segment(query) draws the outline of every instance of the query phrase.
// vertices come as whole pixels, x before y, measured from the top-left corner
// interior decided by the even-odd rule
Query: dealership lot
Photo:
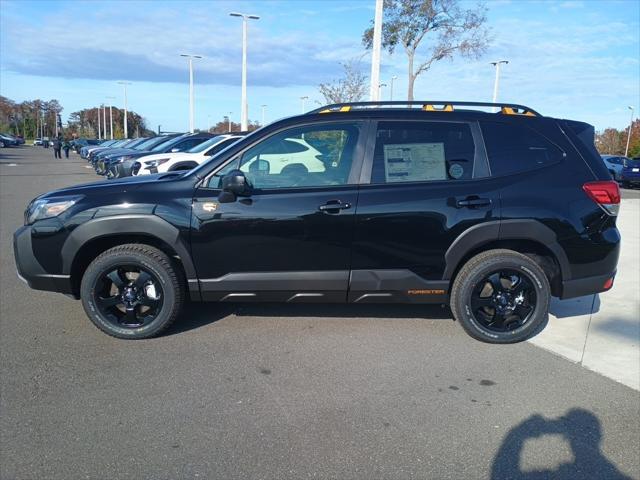
[[[549,349],[575,361],[566,344],[588,344],[588,339],[614,338],[603,347],[617,353],[616,337],[627,349],[636,328],[616,313],[604,319],[616,334],[600,337],[588,331],[595,302],[592,298],[588,314],[573,304],[555,303],[549,331],[534,340],[546,349],[526,343],[508,346],[489,346],[470,339],[451,319],[449,311],[438,307],[328,305],[191,305],[181,321],[160,339],[126,343],[103,335],[89,323],[79,303],[54,294],[30,290],[16,278],[10,236],[22,222],[22,211],[32,197],[47,190],[98,179],[78,156],[55,161],[50,150],[24,147],[0,152],[0,231],[1,243],[0,351],[2,367],[0,478],[459,478],[514,478],[520,472],[569,471],[577,478],[609,478],[615,470],[640,479],[640,405],[637,391],[545,350]],[[596,316],[608,315],[609,297],[628,287],[632,275],[602,297]],[[573,322],[582,333],[569,342],[554,322]],[[623,202],[632,201],[637,213],[638,191],[624,191]],[[583,358],[583,365],[606,374]]]

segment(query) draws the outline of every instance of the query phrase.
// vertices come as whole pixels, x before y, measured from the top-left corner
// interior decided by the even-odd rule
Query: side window
[[[564,154],[560,149],[544,137],[533,130],[524,126],[494,122],[482,122],[482,130],[492,175],[496,176],[507,175],[536,168],[557,162],[563,158]]]
[[[312,125],[290,129],[272,136],[260,142],[242,154],[238,164],[236,160],[227,165],[213,177],[209,184],[212,188],[218,188],[220,176],[239,166],[255,189],[270,189],[343,185],[348,183],[356,145],[358,140],[360,128],[358,124],[340,124]]]
[[[465,123],[412,121],[410,122],[380,122],[378,126],[372,171],[372,183],[384,183],[451,180],[452,181],[473,178],[475,154],[475,146],[470,126]]]

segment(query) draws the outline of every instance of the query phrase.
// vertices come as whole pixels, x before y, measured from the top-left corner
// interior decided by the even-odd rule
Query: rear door
[[[357,209],[349,300],[353,302],[402,301],[433,303],[447,301],[448,287],[445,256],[452,245],[462,233],[481,223],[491,223],[490,231],[497,237],[500,217],[499,189],[496,180],[490,179],[479,125],[473,121],[428,121],[408,119],[395,121],[379,121],[375,127],[375,137],[368,147]]]

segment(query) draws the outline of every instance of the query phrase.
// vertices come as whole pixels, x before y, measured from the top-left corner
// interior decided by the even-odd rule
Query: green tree
[[[486,23],[486,8],[481,4],[469,9],[462,8],[460,0],[384,0],[384,17],[382,29],[382,46],[392,54],[399,44],[406,53],[408,61],[408,101],[414,100],[414,82],[421,73],[428,71],[437,62],[444,59],[451,59],[458,55],[464,58],[479,58],[486,50],[491,40]],[[363,33],[363,44],[371,49],[373,41],[373,26]]]
[[[353,59],[348,62],[341,64],[344,70],[342,78],[333,81],[329,83],[321,83],[318,88],[324,98],[326,103],[344,103],[361,101],[366,94],[367,84],[367,76],[360,70],[358,62]]]

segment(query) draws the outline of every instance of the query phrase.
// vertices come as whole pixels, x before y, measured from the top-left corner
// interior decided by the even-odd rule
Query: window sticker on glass
[[[384,145],[385,174],[386,182],[396,182],[442,180],[447,179],[444,148],[444,143],[413,143],[411,144],[390,144]]]

